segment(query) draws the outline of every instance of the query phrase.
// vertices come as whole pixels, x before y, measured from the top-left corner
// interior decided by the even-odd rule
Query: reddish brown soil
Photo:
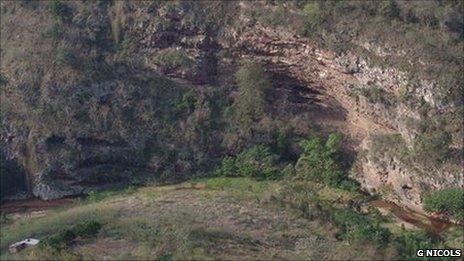
[[[454,224],[447,220],[437,218],[425,215],[403,207],[400,207],[394,203],[382,200],[375,200],[368,203],[369,205],[380,208],[388,210],[401,220],[423,229],[435,235],[440,235],[444,231],[453,226]]]
[[[19,213],[37,211],[46,210],[62,206],[70,205],[74,203],[75,199],[71,198],[67,198],[55,200],[47,201],[42,200],[34,198],[33,199],[21,200],[9,201],[4,203],[0,205],[0,212],[5,213]]]

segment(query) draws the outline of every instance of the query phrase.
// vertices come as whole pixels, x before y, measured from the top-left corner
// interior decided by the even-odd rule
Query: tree
[[[242,64],[235,74],[235,79],[239,89],[238,96],[234,103],[234,107],[238,117],[243,120],[248,119],[255,120],[259,118],[264,114],[265,100],[265,91],[271,87],[271,83],[264,69],[258,64],[251,62],[243,62]]]
[[[382,1],[380,5],[379,12],[382,15],[387,18],[394,19],[394,18],[398,18],[400,14],[400,10],[395,0],[390,0],[386,1]]]
[[[341,142],[341,134],[330,134],[326,142],[324,144],[319,138],[315,137],[301,142],[301,146],[303,150],[303,154],[300,157],[296,165],[297,177],[308,180],[321,181],[330,186],[335,187],[341,186],[346,178],[345,174],[336,160],[336,154],[339,150]]]
[[[315,28],[323,23],[325,19],[325,17],[319,3],[315,2],[312,2],[305,5],[304,4],[303,11],[303,15],[305,16],[306,26],[310,29],[315,29]]]
[[[464,221],[464,189],[460,188],[447,188],[440,190],[436,191],[429,195],[424,198],[424,210],[431,212],[438,212],[446,214],[460,221]]]

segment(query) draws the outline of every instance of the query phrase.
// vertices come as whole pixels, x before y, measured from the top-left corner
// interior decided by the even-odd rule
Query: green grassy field
[[[313,208],[306,195],[314,192],[320,203],[330,202],[335,211],[350,201],[366,199],[362,194],[327,187],[319,184],[312,184],[299,187],[295,184],[290,191],[288,185],[281,181],[258,181],[247,178],[210,178],[176,185],[133,188],[118,192],[112,191],[96,192],[70,206],[55,210],[49,210],[45,216],[37,217],[23,216],[16,220],[11,219],[2,225],[1,238],[1,260],[21,260],[29,259],[98,260],[104,259],[117,260],[168,260],[188,259],[192,260],[225,259],[298,259],[331,259],[390,258],[396,256],[395,245],[387,243],[383,245],[373,242],[359,242],[348,237],[340,236],[342,229],[334,223],[328,222],[330,214]],[[28,237],[33,237],[43,240],[38,246],[28,248],[13,256],[7,252],[8,245]],[[94,230],[89,232],[85,225],[92,222],[99,224]],[[399,231],[399,227],[391,223],[385,218],[385,224]],[[455,240],[460,236],[449,234],[449,241]],[[315,214],[310,218],[305,215],[305,211]],[[62,241],[52,241],[57,238]]]

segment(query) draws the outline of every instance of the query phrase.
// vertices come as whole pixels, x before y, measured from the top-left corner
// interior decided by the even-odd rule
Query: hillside
[[[448,245],[447,236],[426,236],[397,232],[398,220],[390,227],[375,225],[376,214],[361,207],[375,198],[421,218],[436,218],[445,223],[462,224],[464,197],[464,95],[464,26],[462,1],[305,1],[5,1],[1,1],[0,74],[0,159],[1,201],[9,202],[20,199],[56,200],[71,197],[83,197],[131,187],[159,191],[154,185],[177,184],[191,180],[220,177],[281,186],[293,197],[279,200],[296,209],[315,204],[314,208],[302,210],[306,219],[329,219],[336,235],[324,235],[335,247],[322,258],[339,258],[338,245],[346,241],[354,246],[352,258],[357,259],[364,241],[374,241],[371,257],[398,258],[401,254],[397,247],[402,237],[412,237],[412,249],[423,240],[438,247]],[[242,249],[249,258],[318,259],[310,253],[287,252],[283,242],[264,241],[255,246],[240,235],[232,235],[223,253],[214,247],[202,257],[237,258],[231,249]],[[214,208],[216,201],[197,203],[207,190],[171,190],[167,192],[174,202],[163,205],[168,208],[189,203],[207,204],[206,209]],[[352,219],[355,228],[365,218],[374,218],[371,225],[344,238],[338,234],[351,229],[340,225],[342,219]],[[314,195],[319,188],[341,195],[355,194],[360,197],[347,202],[329,201]],[[251,210],[263,216],[276,214],[259,203]],[[282,214],[284,219],[298,218],[286,210]],[[182,258],[189,254],[173,251],[173,257]],[[132,196],[122,199],[130,210]],[[234,207],[226,204],[219,207],[226,212]],[[242,231],[249,229],[233,225],[231,229]],[[71,252],[80,254],[74,241]],[[102,222],[104,231],[113,222]],[[386,246],[386,252],[379,253],[378,246]],[[78,211],[84,206],[75,206],[68,211]],[[130,218],[145,218],[148,212]],[[96,241],[109,239],[99,234]],[[42,236],[59,231],[43,231]],[[54,220],[56,213],[43,220]]]
[[[318,219],[315,209],[297,210],[288,205],[289,196],[284,184],[277,182],[256,181],[244,178],[216,178],[171,186],[160,186],[92,194],[87,200],[80,200],[59,210],[33,212],[28,216],[19,216],[2,226],[2,248],[14,241],[30,235],[41,238],[43,242],[39,247],[27,249],[16,255],[3,254],[2,259],[30,259],[34,260],[55,259],[115,260],[152,259],[182,260],[237,259],[290,259],[294,260],[323,259],[386,259],[415,254],[411,252],[405,252],[401,245],[406,239],[427,244],[421,233],[416,238],[409,236],[393,223],[393,219],[377,217],[373,208],[368,216],[346,218],[343,222],[352,223],[354,230],[342,230],[342,223],[332,223]],[[317,195],[323,202],[336,201],[340,206],[351,200],[362,200],[362,195],[325,189]],[[386,227],[397,227],[383,240],[380,235],[365,238],[357,233],[373,225],[375,221]],[[73,238],[66,237],[63,227],[78,234],[76,227],[84,224],[99,224],[86,234]],[[446,244],[459,248],[459,228],[453,228],[447,235]],[[306,201],[308,207],[315,202]],[[335,207],[331,215],[338,213]]]

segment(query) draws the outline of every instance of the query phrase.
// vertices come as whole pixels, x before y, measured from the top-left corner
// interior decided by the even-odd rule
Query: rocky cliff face
[[[397,154],[390,152],[389,148],[395,145],[391,143],[374,144],[370,141],[378,135],[391,135],[398,134],[401,141],[400,153],[405,153],[421,131],[419,126],[410,125],[410,121],[421,122],[421,116],[415,103],[406,104],[399,101],[398,97],[402,87],[410,85],[407,74],[394,68],[383,69],[369,66],[363,58],[352,53],[339,55],[318,49],[307,44],[307,40],[284,33],[264,28],[255,27],[247,33],[243,34],[237,44],[237,50],[245,55],[267,64],[270,70],[284,70],[310,88],[316,88],[320,91],[324,102],[333,97],[348,115],[336,124],[328,117],[322,118],[326,125],[332,122],[333,128],[351,138],[356,151],[365,151],[358,156],[354,176],[366,190],[372,193],[380,193],[388,199],[417,210],[421,209],[422,197],[431,190],[457,186],[464,187],[463,170],[459,167],[463,159],[458,157],[457,163],[445,165],[425,166],[418,162],[406,162],[398,158]],[[434,84],[422,79],[411,95],[415,100],[424,100],[432,106],[440,107],[439,98],[432,93]],[[368,94],[373,89],[383,95],[375,98]],[[372,148],[375,146],[385,146],[380,148]]]
[[[92,9],[79,5],[71,6],[76,14],[73,23],[64,25],[65,32],[71,40],[85,28],[95,37],[89,41],[119,44],[119,51],[103,50],[84,42],[74,47],[96,58],[86,63],[95,65],[94,69],[107,76],[93,75],[82,67],[71,64],[81,57],[63,50],[69,43],[48,39],[38,32],[25,32],[25,28],[13,30],[15,21],[26,15],[33,16],[36,22],[57,31],[50,19],[39,15],[46,7],[27,8],[16,5],[7,5],[8,18],[2,18],[2,44],[6,50],[21,41],[39,42],[55,46],[45,52],[34,52],[32,61],[43,58],[43,70],[36,72],[37,77],[31,80],[21,79],[21,75],[35,72],[28,64],[2,59],[2,73],[8,80],[1,97],[10,101],[1,106],[6,113],[2,115],[3,124],[2,141],[7,149],[8,157],[16,160],[26,171],[32,194],[43,199],[51,199],[83,193],[91,189],[113,183],[125,183],[133,181],[135,176],[145,176],[168,171],[183,175],[211,163],[206,160],[179,156],[183,160],[168,164],[170,157],[194,154],[218,155],[219,151],[213,147],[222,141],[214,126],[218,123],[213,119],[215,92],[206,86],[232,84],[230,75],[239,59],[248,59],[261,63],[273,76],[275,91],[285,98],[274,103],[274,107],[282,106],[286,112],[295,115],[310,115],[312,123],[325,132],[340,131],[347,137],[346,148],[357,155],[353,175],[368,192],[379,193],[390,199],[416,209],[421,209],[421,198],[428,190],[452,186],[464,186],[462,169],[452,164],[436,166],[423,166],[413,159],[402,157],[400,152],[410,150],[418,136],[425,131],[419,124],[425,116],[418,111],[423,102],[440,111],[453,110],[434,90],[435,82],[427,79],[413,79],[399,69],[375,66],[355,51],[339,54],[317,48],[306,39],[281,30],[271,29],[239,16],[235,17],[242,26],[215,25],[190,23],[188,8],[172,11],[169,7],[153,3],[125,4],[121,2],[113,6],[100,5]],[[379,136],[395,136],[399,145],[392,150],[390,144],[371,141]],[[56,53],[72,65],[60,65],[43,57]],[[381,48],[359,42],[359,47],[383,55],[390,55]],[[234,12],[241,13],[249,7],[246,3],[235,7]],[[195,94],[191,105],[187,94],[192,89]],[[453,133],[455,143],[459,145],[459,134]],[[213,132],[203,132],[205,126],[211,127]],[[34,87],[40,90],[28,98]],[[222,99],[227,100],[228,94],[222,92]],[[169,80],[158,75],[165,75],[173,79]],[[59,76],[59,70],[68,76]],[[171,115],[171,120],[162,115]]]

